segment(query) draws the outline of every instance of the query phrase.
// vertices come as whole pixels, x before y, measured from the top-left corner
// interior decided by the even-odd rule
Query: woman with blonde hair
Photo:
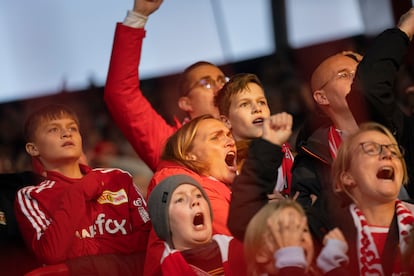
[[[237,174],[236,157],[237,152],[234,140],[229,129],[225,125],[224,123],[210,115],[203,115],[190,121],[183,126],[168,139],[162,157],[162,161],[150,182],[148,188],[148,196],[150,196],[152,191],[161,181],[170,176],[179,174],[183,174],[192,177],[202,186],[210,201],[212,212],[214,216],[212,223],[213,234],[220,234],[231,235],[227,227],[227,220],[229,209],[231,194],[230,186]],[[145,275],[153,275],[158,273],[155,271],[160,269],[160,261],[162,254],[163,243],[152,231],[150,235],[150,240],[148,246],[145,270]]]
[[[340,226],[350,247],[350,262],[349,269],[356,275],[402,275],[407,272],[402,263],[402,258],[408,247],[408,233],[414,228],[414,205],[397,199],[402,185],[407,182],[407,170],[403,155],[404,151],[398,144],[390,131],[380,124],[369,122],[361,125],[358,131],[350,136],[341,146],[336,159],[333,164],[333,171],[334,189],[345,201],[344,208],[340,208],[340,212],[330,212],[329,219],[332,225]]]

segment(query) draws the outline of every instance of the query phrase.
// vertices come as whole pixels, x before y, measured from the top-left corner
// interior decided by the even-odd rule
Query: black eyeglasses
[[[392,157],[399,158],[403,158],[404,154],[404,148],[396,144],[389,144],[387,145],[383,144],[379,144],[375,142],[363,142],[359,144],[364,152],[365,153],[371,156],[374,156],[379,155],[382,153],[384,148],[386,148],[390,152]]]
[[[231,78],[223,76],[220,76],[215,80],[210,77],[205,77],[200,79],[194,84],[190,87],[184,95],[188,95],[191,90],[197,87],[203,87],[208,90],[220,88],[226,84],[229,80]]]
[[[335,79],[341,80],[342,79],[347,79],[353,81],[353,80],[355,76],[355,71],[352,71],[344,70],[339,72],[335,75],[335,76],[329,79],[321,86],[319,90],[321,90],[331,81]]]

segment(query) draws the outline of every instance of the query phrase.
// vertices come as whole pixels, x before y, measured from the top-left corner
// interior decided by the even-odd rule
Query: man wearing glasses
[[[311,78],[311,89],[313,98],[316,104],[315,113],[307,123],[299,135],[296,142],[296,149],[298,153],[295,159],[292,171],[292,178],[291,195],[297,197],[297,201],[305,208],[309,208],[322,194],[326,190],[331,190],[331,177],[330,179],[331,166],[341,142],[348,135],[354,132],[358,129],[357,123],[349,108],[345,97],[350,93],[355,74],[359,61],[360,56],[351,52],[342,52],[329,57],[322,62],[314,71]]]
[[[311,80],[311,88],[318,111],[309,124],[302,131],[296,143],[298,154],[295,159],[292,174],[292,195],[298,195],[298,200],[306,209],[316,202],[315,210],[330,209],[324,205],[326,200],[332,198],[331,164],[336,157],[336,153],[341,143],[347,136],[358,129],[358,124],[364,121],[374,121],[384,124],[396,135],[397,140],[406,150],[405,158],[410,172],[413,162],[412,152],[414,152],[413,139],[414,135],[412,118],[402,118],[403,112],[397,108],[393,90],[393,84],[399,67],[405,54],[414,31],[414,8],[402,16],[397,27],[384,31],[375,41],[363,58],[357,54],[350,52],[345,52],[329,57],[320,64],[313,73]],[[408,185],[407,190],[403,187],[398,198],[409,201],[410,195],[406,192],[412,190],[412,186]],[[364,149],[374,149],[372,146],[364,145]],[[354,82],[355,73],[357,82]],[[382,147],[375,149],[381,151]],[[365,97],[365,102],[361,95]]]
[[[160,7],[162,0],[135,0],[133,10],[129,11],[123,23],[117,23],[109,70],[105,87],[104,100],[115,122],[140,157],[148,166],[151,170],[155,171],[160,161],[161,152],[168,137],[181,127],[182,123],[175,119],[175,126],[169,125],[161,115],[157,113],[142,93],[140,87],[139,72],[138,68],[140,61],[142,43],[145,36],[144,27],[149,15]],[[213,99],[217,91],[225,84],[228,79],[218,67],[208,62],[202,61],[190,66],[183,72],[179,82],[180,94],[178,105],[188,116],[185,121],[206,114],[210,114],[218,118],[219,114],[218,109],[214,106]]]

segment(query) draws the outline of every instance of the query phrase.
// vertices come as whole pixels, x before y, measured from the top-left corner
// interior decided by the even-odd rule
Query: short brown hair
[[[189,76],[192,71],[197,68],[201,66],[212,66],[217,67],[217,66],[209,62],[205,61],[199,61],[195,63],[194,63],[186,68],[181,74],[179,78],[178,87],[180,96],[186,96],[191,88],[192,84],[190,79]]]
[[[65,118],[70,118],[74,120],[79,127],[79,120],[75,112],[66,106],[57,104],[51,104],[42,107],[35,111],[30,114],[27,118],[24,124],[24,138],[27,143],[33,141],[35,133],[37,129],[42,122],[56,119]]]
[[[255,83],[263,89],[262,84],[259,79],[255,74],[247,73],[240,73],[231,77],[230,79],[218,92],[214,99],[214,104],[218,107],[220,114],[228,116],[232,98],[243,90],[246,89],[249,83]]]

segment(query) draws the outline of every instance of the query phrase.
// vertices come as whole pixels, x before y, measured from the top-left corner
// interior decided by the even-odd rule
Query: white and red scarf
[[[368,224],[365,217],[360,209],[355,204],[351,204],[349,208],[355,225],[357,230],[357,252],[359,267],[359,273],[361,276],[370,275],[384,275],[384,273],[381,261],[381,257],[378,252]],[[414,217],[412,212],[406,207],[405,207],[401,201],[397,200],[396,203],[396,211],[399,236],[399,243],[401,252],[403,252],[407,249],[409,234],[410,230],[414,227]]]
[[[290,194],[290,186],[292,174],[291,171],[293,165],[294,157],[290,149],[290,145],[288,143],[284,143],[282,146],[283,157],[281,166],[278,169],[278,176],[275,187],[274,191],[279,192],[285,195],[289,196]]]
[[[342,139],[340,134],[340,130],[337,129],[331,126],[329,129],[328,133],[328,137],[329,149],[332,159],[335,159],[340,145],[342,141]]]

